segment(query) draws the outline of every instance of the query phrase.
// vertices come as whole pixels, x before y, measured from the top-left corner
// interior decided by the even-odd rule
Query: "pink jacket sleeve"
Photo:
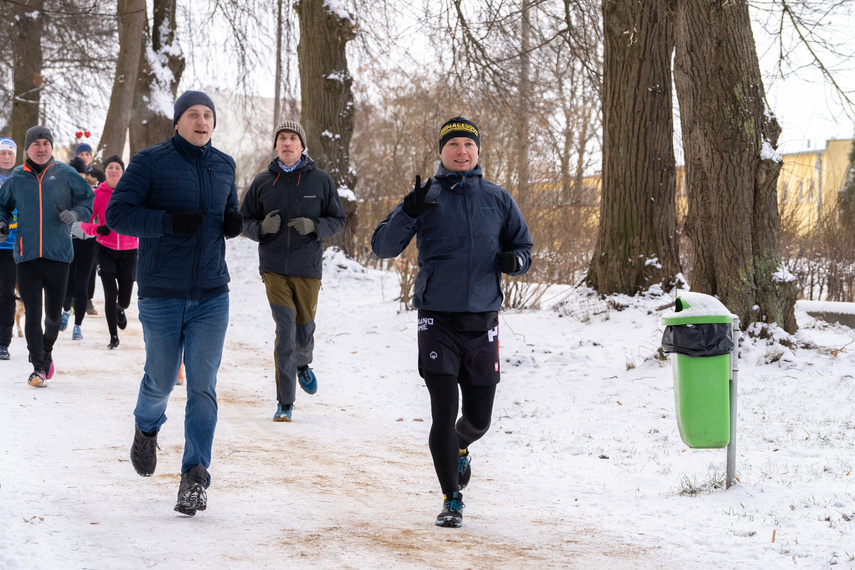
[[[93,205],[93,213],[89,222],[81,222],[81,230],[88,235],[96,235],[97,226],[104,224],[104,215],[109,199],[109,193],[101,191],[100,185],[95,192],[95,197]]]

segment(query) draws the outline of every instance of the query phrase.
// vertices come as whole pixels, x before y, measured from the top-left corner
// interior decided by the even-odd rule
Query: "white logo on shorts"
[[[437,358],[438,358],[438,354],[434,351],[432,351],[429,356],[430,356],[430,358],[434,360]]]
[[[492,329],[488,331],[488,338],[489,342],[493,342],[496,338],[498,335],[498,326],[497,326]]]

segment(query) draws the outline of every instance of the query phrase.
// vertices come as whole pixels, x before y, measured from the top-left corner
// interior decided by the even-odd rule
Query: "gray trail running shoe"
[[[444,496],[443,506],[443,510],[437,517],[436,522],[436,526],[454,528],[461,527],[463,518],[461,510],[465,507],[462,501],[462,494],[459,492],[455,492]]]
[[[207,504],[207,497],[205,489],[208,483],[208,473],[204,466],[200,464],[190,469],[182,474],[178,494],[177,503],[173,510],[189,516],[194,516],[197,511],[202,511],[206,510]]]

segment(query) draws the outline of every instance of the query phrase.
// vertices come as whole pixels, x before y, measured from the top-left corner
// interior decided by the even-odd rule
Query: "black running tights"
[[[25,334],[29,354],[34,370],[45,372],[45,353],[50,354],[57,338],[61,321],[62,304],[64,299],[69,267],[68,263],[41,258],[17,264],[17,281],[20,295],[25,307]],[[44,301],[44,332],[42,328],[42,305]]]
[[[442,492],[446,494],[459,490],[458,477],[459,449],[465,449],[472,443],[485,435],[490,425],[496,385],[480,386],[458,384],[456,376],[432,374],[424,372],[424,379],[431,401],[432,423],[429,438],[429,446]],[[459,403],[463,414],[457,419]],[[461,397],[458,396],[458,385]]]
[[[117,316],[119,307],[124,310],[129,307],[133,288],[134,280],[124,279],[117,279],[116,274],[100,274],[104,293],[105,305],[105,315],[111,337],[117,336]]]
[[[74,307],[74,325],[82,325],[85,316],[88,302],[91,297],[90,290],[90,280],[94,284],[94,268],[96,260],[96,239],[72,239],[74,250],[74,258],[69,270],[63,308],[67,311]]]

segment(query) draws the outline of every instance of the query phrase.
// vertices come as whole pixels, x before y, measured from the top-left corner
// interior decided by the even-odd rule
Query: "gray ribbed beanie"
[[[307,146],[306,135],[302,126],[297,122],[288,120],[279,125],[276,130],[274,136],[274,149],[278,138],[278,134],[283,131],[290,131],[295,132],[299,137],[305,153]]]
[[[37,125],[27,130],[25,137],[25,150],[35,141],[39,139],[45,139],[49,141],[52,147],[54,146],[54,139],[51,130],[45,126]]]

